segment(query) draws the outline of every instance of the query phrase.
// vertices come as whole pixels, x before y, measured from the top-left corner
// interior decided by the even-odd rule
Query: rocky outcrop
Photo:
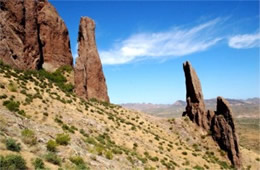
[[[14,67],[22,69],[36,69],[40,67],[41,59],[40,47],[38,42],[39,40],[38,34],[39,36],[37,21],[37,5],[36,1],[32,0],[18,1],[14,1],[0,0],[0,19],[1,17],[0,24],[0,58],[6,63]]]
[[[0,0],[0,58],[6,63],[14,67],[21,69],[35,69],[44,68],[49,71],[52,71],[61,66],[66,65],[72,65],[72,57],[70,49],[68,32],[64,23],[52,5],[46,0],[24,0],[14,1]]]
[[[101,61],[97,50],[95,38],[95,24],[93,20],[87,17],[82,17],[80,21],[78,37],[78,56],[74,70],[75,72],[75,91],[78,96],[88,99],[95,98],[99,100],[109,102],[109,98],[107,92],[107,88],[105,78],[103,73]]]
[[[212,120],[212,126],[211,126],[213,138],[217,141],[220,147],[228,153],[228,156],[232,163],[236,167],[241,167],[241,158],[239,149],[238,138],[235,129],[235,127],[232,116],[232,112],[230,107],[227,101],[221,97],[217,97],[217,110]]]
[[[72,56],[70,47],[70,43],[68,31],[66,26],[64,22],[58,14],[55,8],[46,0],[41,0],[38,4],[38,12],[37,10],[38,15],[37,19],[39,27],[39,35],[40,41],[42,48],[42,53],[44,61],[42,67],[46,70],[52,71],[61,66],[66,65],[72,65]]]
[[[203,95],[201,87],[200,81],[195,71],[189,62],[185,62],[183,65],[184,73],[185,71],[186,85],[186,101],[187,103],[186,110],[183,114],[183,116],[187,115],[190,119],[190,120],[194,122],[198,125],[201,126],[206,129],[209,129],[207,117]]]
[[[239,147],[237,135],[235,129],[235,127],[232,116],[232,112],[227,101],[221,97],[217,97],[217,111],[206,110],[205,106],[201,87],[199,79],[195,71],[189,62],[185,62],[183,66],[185,74],[186,82],[186,97],[187,103],[186,110],[183,114],[183,116],[189,116],[190,120],[194,122],[199,126],[206,130],[211,132],[213,139],[219,144],[220,148],[226,151],[230,160],[233,165],[237,168],[241,167],[241,156],[239,151]]]

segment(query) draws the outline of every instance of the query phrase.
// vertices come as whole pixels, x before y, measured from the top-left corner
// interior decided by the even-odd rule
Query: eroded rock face
[[[187,103],[186,110],[183,115],[183,116],[187,115],[190,119],[190,120],[194,122],[198,125],[201,126],[206,129],[209,129],[206,112],[205,105],[202,92],[200,81],[195,71],[189,62],[185,62],[183,65],[184,73],[185,71],[186,85],[186,99]]]
[[[36,69],[40,67],[41,56],[40,49],[38,41],[38,36],[37,21],[37,14],[36,12],[37,8],[37,4],[35,0],[26,0],[22,1],[17,0],[13,1],[7,0],[0,0],[0,58],[6,63],[16,68],[25,69]]]
[[[67,28],[57,13],[54,7],[46,0],[17,0],[13,1],[9,0],[0,0],[0,58],[6,63],[14,67],[21,69],[38,69],[44,67],[47,71],[52,71],[61,66],[66,65],[72,65],[72,57],[70,49],[68,33]]]
[[[78,37],[78,56],[74,70],[75,72],[75,91],[77,95],[87,99],[95,98],[99,100],[109,102],[109,98],[107,92],[107,88],[105,78],[103,73],[101,61],[96,47],[95,34],[95,24],[93,20],[87,17],[82,17],[80,21]]]
[[[44,70],[52,71],[60,67],[61,66],[68,65],[72,65],[72,56],[70,47],[70,43],[68,31],[66,26],[64,22],[58,14],[55,8],[46,0],[41,0],[38,4],[38,12],[37,10],[38,15],[37,19],[39,27],[39,35],[40,41],[42,48],[42,54],[44,59],[43,66]]]
[[[195,71],[189,62],[185,62],[183,66],[185,74],[186,82],[186,90],[187,92],[186,97],[187,103],[186,110],[183,114],[183,116],[189,116],[190,120],[194,122],[199,126],[212,133],[213,139],[219,144],[220,148],[226,151],[231,162],[236,168],[240,168],[242,163],[241,162],[241,156],[240,156],[238,140],[232,116],[232,112],[227,101],[221,97],[217,97],[217,111],[206,110],[205,106],[201,87],[200,82]]]
[[[221,97],[217,97],[217,110],[215,116],[213,117],[212,124],[211,126],[213,139],[217,141],[220,147],[228,153],[228,156],[232,163],[236,167],[241,167],[241,157],[239,149],[238,138],[235,130],[235,126],[233,121],[231,108],[230,107],[227,101]]]

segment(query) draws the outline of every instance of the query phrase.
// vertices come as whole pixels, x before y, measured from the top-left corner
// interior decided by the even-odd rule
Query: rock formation
[[[235,129],[235,127],[232,116],[232,112],[227,101],[219,96],[217,99],[217,111],[215,112],[210,110],[206,111],[201,87],[200,82],[195,71],[189,62],[185,62],[183,66],[185,74],[186,82],[186,97],[187,103],[186,110],[183,114],[183,116],[189,116],[190,120],[194,122],[199,126],[203,128],[208,131],[211,131],[213,139],[219,144],[220,148],[226,151],[230,160],[233,165],[237,168],[241,167],[241,156],[240,156],[238,140]]]
[[[61,66],[66,65],[72,65],[72,56],[70,47],[70,43],[68,31],[66,26],[54,7],[46,0],[43,0],[38,3],[38,17],[37,19],[39,27],[39,35],[40,41],[42,48],[42,54],[44,59],[43,66],[44,69],[52,71]]]
[[[206,111],[203,96],[200,81],[195,71],[189,62],[185,62],[183,65],[184,73],[185,71],[186,85],[186,100],[187,104],[186,108],[186,112],[183,113],[183,116],[187,115],[190,119],[190,120],[194,122],[198,125],[201,126],[206,129],[209,129]]]
[[[217,97],[217,110],[212,120],[212,127],[211,125],[213,139],[217,141],[220,147],[228,153],[228,156],[232,163],[236,167],[241,167],[241,159],[238,142],[238,138],[235,129],[235,127],[232,116],[232,112],[230,107],[227,101],[221,97]]]
[[[0,19],[1,17],[0,24],[0,58],[6,63],[17,68],[24,69],[36,69],[40,67],[41,58],[40,49],[39,42],[38,44],[39,39],[38,34],[39,36],[37,21],[37,14],[36,16],[37,5],[34,0],[16,1],[12,1],[0,0]]]
[[[46,0],[21,0],[17,1],[5,0],[0,0],[0,58],[6,63],[14,67],[21,69],[38,69],[43,67],[47,70],[52,71],[57,68],[64,65],[72,65],[72,57],[70,49],[69,38],[67,28],[53,6]]]
[[[80,21],[78,37],[78,56],[74,70],[75,72],[75,91],[77,95],[87,99],[95,98],[99,100],[109,102],[109,98],[107,92],[107,88],[105,78],[103,73],[101,61],[97,50],[95,38],[95,24],[93,20],[87,17],[82,17]]]

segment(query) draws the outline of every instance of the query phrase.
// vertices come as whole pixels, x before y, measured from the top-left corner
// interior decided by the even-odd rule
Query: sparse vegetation
[[[37,137],[36,137],[34,132],[32,130],[28,129],[24,129],[21,133],[23,142],[30,145],[35,145],[37,142]]]
[[[0,169],[3,170],[27,170],[26,162],[25,161],[22,156],[18,155],[11,154],[4,156],[2,156],[0,154]]]
[[[46,162],[47,161],[56,165],[61,165],[61,160],[55,153],[51,152],[45,155]]]
[[[17,143],[16,140],[15,140],[11,138],[7,138],[9,139],[6,139],[5,144],[7,149],[12,151],[19,152],[20,152],[21,148],[20,143]]]
[[[7,107],[7,109],[13,112],[18,112],[19,110],[20,103],[18,102],[17,102],[10,100],[6,100],[8,101],[4,101],[3,104],[3,105]]]
[[[10,90],[9,84],[0,80],[0,90],[4,89],[0,96],[0,101],[9,110],[16,113],[9,115],[17,118],[16,122],[21,121],[20,128],[28,127],[22,131],[20,135],[14,136],[17,140],[29,145],[22,148],[21,156],[29,151],[30,155],[37,156],[30,159],[30,163],[28,169],[45,169],[45,167],[43,159],[53,164],[61,166],[59,169],[89,169],[86,161],[94,161],[99,167],[100,160],[110,162],[117,168],[116,164],[121,162],[130,161],[123,166],[129,167],[129,162],[131,168],[152,170],[153,169],[179,169],[183,168],[198,169],[210,169],[212,164],[219,169],[232,169],[226,157],[226,153],[216,150],[212,150],[212,147],[207,144],[205,139],[208,134],[203,138],[198,129],[193,130],[194,135],[187,136],[192,126],[187,126],[186,120],[177,118],[168,119],[168,122],[159,122],[150,121],[148,117],[144,117],[141,113],[127,110],[118,106],[92,99],[88,101],[83,100],[75,96],[71,91],[74,87],[62,88],[61,82],[68,85],[68,81],[63,79],[60,73],[46,73],[43,69],[40,73],[33,71],[3,71],[1,66],[0,75],[12,78],[12,83],[16,86],[16,90]],[[4,138],[3,143],[7,137],[14,135],[11,130],[9,119],[0,116],[0,139]],[[14,140],[14,142],[9,142],[10,148],[20,148],[11,150],[19,152],[21,148],[20,144]],[[49,131],[48,127],[56,128],[59,133],[53,140],[47,140],[53,137],[53,128]],[[73,150],[70,153],[81,156],[74,156],[68,155],[68,152],[63,152],[63,149]],[[203,165],[196,162],[189,157],[192,157],[199,161],[203,159]],[[48,131],[45,135],[40,135],[41,128]],[[47,151],[39,145],[46,142]],[[245,167],[253,169],[255,165],[250,165],[246,164]],[[258,163],[260,158],[253,157],[254,162]],[[37,144],[36,132],[41,143]],[[55,110],[52,107],[58,103],[54,102],[60,102]],[[183,134],[180,127],[187,128]],[[11,152],[2,147],[0,151]],[[27,118],[19,116],[16,114],[26,115]],[[5,158],[3,155],[0,159],[1,163]],[[27,126],[26,121],[32,122]],[[169,128],[172,133],[167,133]],[[33,147],[27,146],[38,144]],[[80,146],[82,151],[78,152]],[[207,138],[207,142],[212,139]],[[33,105],[37,102],[37,106]],[[45,151],[45,155],[41,154]]]
[[[47,146],[47,150],[51,152],[55,152],[57,149],[56,150],[57,145],[56,141],[53,140],[49,140],[47,143],[46,148]]]
[[[45,166],[43,160],[39,158],[36,158],[33,162],[33,163],[35,170],[41,170],[45,168]]]
[[[64,145],[68,145],[69,141],[70,141],[70,137],[69,134],[66,134],[62,133],[64,134],[57,134],[56,139],[57,144]]]

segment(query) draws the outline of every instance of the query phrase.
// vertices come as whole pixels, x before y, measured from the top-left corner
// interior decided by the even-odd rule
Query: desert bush
[[[84,165],[85,163],[82,157],[78,156],[72,156],[74,157],[70,157],[69,160],[76,165]]]
[[[28,129],[24,129],[21,133],[23,142],[30,145],[35,145],[37,142],[37,137],[36,137],[34,132],[32,130]]]
[[[105,157],[110,160],[113,159],[113,153],[112,152],[108,150],[108,151],[105,152]]]
[[[192,168],[195,170],[204,170],[204,168],[198,165],[197,165]]]
[[[8,85],[8,89],[12,92],[17,92],[17,85],[12,82],[11,81]]]
[[[5,144],[7,149],[12,151],[19,152],[21,150],[20,143],[17,143],[16,140],[12,139],[13,138],[8,138],[7,140],[6,138]]]
[[[70,140],[70,136],[67,134],[63,134],[65,133],[61,134],[58,134],[56,137],[56,142],[61,145],[68,145],[68,144]]]
[[[88,137],[89,135],[82,129],[80,129],[80,132],[83,136]]]
[[[7,95],[5,94],[1,95],[0,94],[0,99],[6,99],[7,97]]]
[[[56,141],[52,140],[50,140],[48,141],[46,146],[48,151],[55,152],[56,150],[57,145]]]
[[[7,109],[13,112],[18,112],[19,110],[20,103],[18,102],[16,102],[12,100],[6,100],[8,101],[4,101],[3,104]]]
[[[61,160],[55,153],[51,152],[45,155],[46,162],[47,161],[56,165],[61,165]]]
[[[33,162],[33,163],[35,170],[41,170],[45,168],[43,160],[39,158],[36,158]]]
[[[189,154],[185,151],[181,153],[184,155],[186,155]]]
[[[159,158],[157,157],[149,157],[150,160],[154,162],[160,161],[159,160]]]
[[[0,169],[3,170],[25,170],[27,169],[25,160],[19,155],[10,154],[5,156],[0,156]]]
[[[96,145],[97,143],[95,139],[91,137],[86,137],[85,142],[91,144]]]

